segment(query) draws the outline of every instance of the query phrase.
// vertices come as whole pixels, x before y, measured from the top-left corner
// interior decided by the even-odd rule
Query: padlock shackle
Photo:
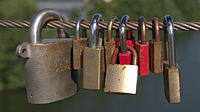
[[[59,12],[58,12],[52,9],[46,8],[47,9],[43,9],[37,12],[33,17],[31,21],[29,32],[29,43],[36,44],[42,43],[41,34],[43,26],[48,22],[52,20],[60,20],[65,21],[64,15],[63,17]],[[68,31],[67,30],[59,29],[57,30],[58,34],[58,37],[69,37]]]
[[[174,35],[174,29],[173,20],[171,16],[170,15],[166,15],[164,19],[163,25],[164,24],[165,26],[164,33],[165,31],[164,36],[165,39],[163,40],[167,41],[167,46],[168,48],[166,50],[168,49],[168,60],[166,61],[169,61],[169,66],[172,67],[176,67],[176,63],[175,50]]]
[[[136,50],[132,47],[128,45],[127,48],[129,50],[130,50],[133,56],[132,57],[132,65],[137,65],[137,54]],[[115,49],[112,55],[111,62],[112,65],[116,64],[117,60],[117,56],[119,53],[119,47],[115,48]]]
[[[139,27],[138,32],[138,40],[140,41],[141,39],[141,43],[142,45],[146,44],[147,41],[146,36],[146,25],[145,18],[142,16],[140,16],[138,22]]]
[[[102,15],[98,13],[94,15],[91,21],[91,25],[90,28],[91,28],[90,33],[90,37],[89,41],[90,39],[89,46],[91,48],[96,48],[98,43],[99,44],[102,42],[98,42],[97,39],[97,34],[99,36],[98,26],[100,21],[103,21]],[[101,34],[104,32],[100,31],[100,35]]]
[[[121,18],[119,30],[120,32],[120,44],[121,52],[122,54],[126,54],[127,52],[127,47],[126,38],[127,34],[126,36],[126,29],[127,23],[129,20],[130,22],[129,17],[128,15],[125,15]]]
[[[76,24],[76,31],[75,38],[76,40],[80,40],[80,30],[81,24],[85,19],[81,16],[77,19]],[[86,29],[82,29],[82,38],[86,38]]]
[[[108,26],[108,40],[107,38],[108,42],[114,41],[112,37],[112,31],[113,23],[119,20],[116,16],[113,16],[110,20]],[[117,32],[119,36],[119,31],[117,30],[116,29],[116,34]]]
[[[159,25],[159,21],[157,17],[154,17],[152,21],[152,33],[153,37],[151,38],[155,39],[156,42],[160,42],[160,32]]]

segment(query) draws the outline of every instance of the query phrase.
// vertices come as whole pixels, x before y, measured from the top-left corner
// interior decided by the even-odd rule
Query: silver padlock
[[[181,102],[180,82],[179,75],[179,70],[178,66],[176,62],[175,48],[174,37],[174,29],[172,17],[170,15],[166,15],[164,19],[163,25],[164,24],[166,26],[164,31],[165,49],[165,54],[164,69],[163,73],[164,75],[164,81],[165,91],[165,95],[169,103],[177,103]]]
[[[112,54],[111,64],[108,64],[108,67],[106,72],[105,85],[104,92],[112,93],[127,94],[136,94],[137,84],[138,73],[137,58],[137,54],[135,49],[130,46],[127,46],[126,41],[121,41],[126,39],[126,27],[127,21],[125,17],[121,19],[119,31],[120,29],[120,40],[121,51],[127,52],[127,48],[128,49],[131,51],[132,57],[132,65],[124,65],[116,64],[117,56],[119,52],[118,48],[115,49],[113,55]]]
[[[24,67],[26,87],[27,98],[29,103],[36,104],[43,104],[52,102],[60,100],[69,97],[73,95],[77,92],[77,85],[74,80],[71,74],[71,58],[72,40],[74,39],[68,38],[63,37],[69,37],[69,34],[63,30],[58,30],[58,38],[41,39],[41,34],[44,24],[51,20],[65,20],[61,15],[61,14],[54,10],[50,9],[43,9],[34,15],[31,22],[29,33],[29,41],[23,43],[17,47],[16,52],[18,56],[24,59]]]
[[[100,14],[95,14],[92,19],[91,22],[91,26],[89,43],[89,47],[86,47],[83,52],[83,85],[82,85],[84,89],[94,89],[98,90],[102,88],[103,81],[105,69],[104,51],[104,47],[102,46],[103,38],[103,30],[100,30],[99,32],[98,25],[99,21],[103,21],[102,15]]]

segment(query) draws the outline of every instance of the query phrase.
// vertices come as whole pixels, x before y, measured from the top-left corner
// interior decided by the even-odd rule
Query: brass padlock
[[[36,13],[32,19],[29,32],[29,41],[23,43],[17,47],[16,52],[18,56],[24,59],[24,67],[26,87],[27,98],[29,103],[38,104],[43,104],[52,102],[60,100],[69,97],[73,95],[77,92],[77,85],[73,79],[72,80],[73,75],[71,75],[71,60],[72,38],[63,38],[65,37],[69,37],[69,34],[63,30],[58,30],[58,37],[60,38],[41,39],[41,34],[44,24],[51,20],[65,20],[61,15],[61,14],[54,10],[50,9],[44,9]]]
[[[132,64],[134,65],[124,65],[116,64],[117,58],[117,56],[119,52],[118,48],[116,48],[112,56],[112,60],[111,61],[112,63],[108,65],[108,70],[107,68],[106,75],[104,92],[112,93],[129,94],[136,94],[137,84],[138,73],[137,58],[137,54],[135,49],[130,46],[127,46],[126,41],[122,41],[124,42],[120,42],[121,50],[124,49],[126,53],[128,48],[131,51],[132,55]],[[126,40],[126,20],[121,20],[120,27],[120,41],[122,40]],[[123,47],[126,46],[125,48]]]
[[[154,17],[154,19],[152,21],[152,28],[153,40],[150,40],[149,44],[150,56],[150,71],[153,73],[161,73],[163,70],[163,64],[162,49],[163,49],[162,46],[163,44],[161,40],[160,42],[160,38],[159,23],[158,18]]]
[[[180,103],[181,101],[180,83],[179,74],[179,69],[177,64],[176,63],[175,51],[174,34],[174,29],[172,17],[170,15],[166,15],[164,19],[164,20],[163,24],[165,25],[164,36],[165,40],[164,38],[166,44],[165,49],[165,55],[164,68],[163,73],[164,71],[164,81],[165,91],[165,95],[169,103]]]
[[[115,49],[115,41],[112,37],[112,27],[114,22],[118,20],[119,19],[115,16],[113,16],[110,21],[108,25],[108,32],[107,41],[105,41],[105,56],[106,64],[106,68],[107,70],[107,65],[111,63],[111,58],[113,53]],[[118,33],[120,32],[116,30],[117,35],[120,35]]]
[[[88,89],[94,89],[98,90],[102,88],[103,81],[105,69],[104,51],[104,47],[102,46],[103,38],[103,30],[102,28],[99,32],[98,25],[99,21],[103,21],[102,15],[100,14],[95,14],[92,19],[91,22],[91,26],[89,43],[89,47],[86,47],[83,52],[83,85],[82,83],[83,88]],[[97,37],[98,35],[98,39]]]
[[[83,20],[84,22],[84,18],[83,17],[79,17],[79,18],[76,23],[76,33],[75,40],[73,40],[73,69],[78,70],[82,69],[83,61],[83,50],[86,46],[87,48],[87,39],[86,34],[87,36],[86,29],[82,29],[82,38],[80,38],[80,33],[79,35],[80,29],[80,25]]]

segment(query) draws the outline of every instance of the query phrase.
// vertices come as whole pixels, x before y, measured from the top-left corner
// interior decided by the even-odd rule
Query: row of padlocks
[[[116,32],[116,37],[112,37],[112,27],[114,22],[118,21],[118,17],[112,17],[108,25],[108,35],[104,43],[104,29],[98,29],[98,22],[103,21],[102,14],[95,14],[91,21],[90,38],[86,38],[86,29],[81,29],[80,28],[80,23],[85,20],[81,17],[77,20],[76,27],[76,33],[75,37],[70,36],[66,30],[60,29],[57,30],[58,34],[58,38],[41,39],[41,33],[44,25],[51,20],[66,20],[57,11],[50,9],[42,9],[32,17],[29,33],[29,40],[19,45],[16,50],[17,56],[18,56],[24,59],[24,67],[27,96],[29,102],[35,104],[42,104],[57,101],[72,96],[78,91],[77,87],[78,83],[78,74],[74,71],[83,69],[82,77],[82,87],[85,89],[99,90],[104,88],[104,92],[122,94],[136,94],[138,76],[148,76],[150,71],[154,73],[163,73],[164,77],[165,93],[166,97],[170,103],[180,103],[180,92],[179,71],[176,63],[175,56],[173,21],[170,15],[166,15],[164,19],[165,30],[164,31],[164,53],[165,55],[163,60],[163,44],[160,39],[159,22],[157,18],[154,18],[152,22],[153,26],[153,36],[152,40],[148,42],[146,38],[146,28],[145,19],[143,16],[139,17],[139,23],[138,37],[137,41],[130,30],[126,30],[127,22],[130,21],[128,15],[123,16],[121,19],[119,28]],[[80,30],[82,30],[82,36],[80,36]]]

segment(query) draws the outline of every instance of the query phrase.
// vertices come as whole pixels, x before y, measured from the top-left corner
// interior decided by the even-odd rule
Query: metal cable
[[[0,20],[0,28],[29,28],[30,24],[30,21],[28,20]],[[51,21],[44,26],[44,28],[62,29],[75,29],[76,23],[76,21]],[[174,22],[174,30],[179,30],[188,31],[190,30],[195,31],[199,31],[200,29],[200,22]],[[138,22],[134,21],[129,21],[127,25],[127,29],[137,30],[138,28]],[[90,27],[90,21],[86,21],[88,20],[81,22],[81,28],[84,29],[89,29]],[[107,29],[108,23],[109,22],[104,21],[99,23],[99,28],[102,29]],[[146,27],[148,30],[152,30],[152,22],[146,22]],[[113,29],[118,29],[119,25],[119,21],[118,21],[113,24]],[[163,30],[165,26],[164,26],[162,22],[159,23],[160,30]]]

